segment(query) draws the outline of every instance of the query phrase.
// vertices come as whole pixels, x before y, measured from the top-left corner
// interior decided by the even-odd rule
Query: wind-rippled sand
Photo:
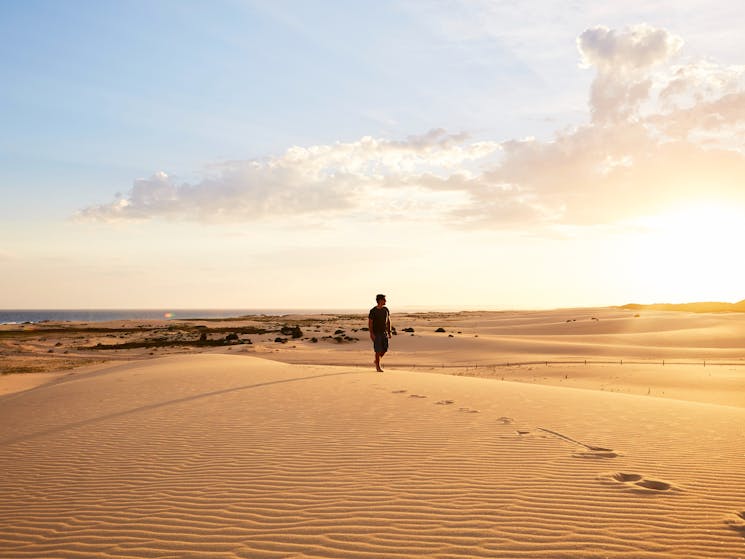
[[[376,373],[358,368],[283,364],[246,356],[192,355],[117,365],[0,398],[0,557],[15,558],[385,558],[389,557],[688,558],[745,558],[745,412],[743,408],[603,392],[404,371]]]

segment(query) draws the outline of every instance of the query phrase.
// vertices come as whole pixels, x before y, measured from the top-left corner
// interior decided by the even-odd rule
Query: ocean
[[[224,318],[246,316],[271,315],[357,313],[364,312],[359,309],[348,309],[344,310],[334,309],[150,309],[136,310],[132,309],[60,310],[0,310],[0,324],[12,324],[37,323],[46,321],[103,322],[107,321],[124,320],[183,319],[192,318]]]

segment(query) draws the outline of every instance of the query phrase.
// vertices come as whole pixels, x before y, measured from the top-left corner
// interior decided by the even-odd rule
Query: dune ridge
[[[404,371],[377,374],[356,368],[284,364],[245,356],[197,355],[122,364],[0,399],[0,497],[0,557],[121,557],[361,557],[626,557],[745,557],[745,470],[743,463],[745,412],[742,408]]]
[[[619,308],[633,310],[642,310],[685,311],[685,312],[704,313],[739,312],[745,312],[745,299],[734,303],[713,301],[703,302],[675,303],[634,304],[634,303],[624,305]]]

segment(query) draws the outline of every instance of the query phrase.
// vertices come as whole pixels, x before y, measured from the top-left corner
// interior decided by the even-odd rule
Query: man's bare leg
[[[381,354],[376,352],[375,355],[375,360],[374,362],[376,367],[376,371],[379,372],[383,372],[383,370],[380,365],[380,361],[381,357],[385,354]]]

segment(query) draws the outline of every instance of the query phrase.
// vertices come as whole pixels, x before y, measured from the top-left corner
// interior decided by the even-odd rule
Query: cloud
[[[601,26],[590,28],[581,33],[577,40],[579,50],[586,65],[597,67],[602,73],[627,73],[646,70],[658,63],[663,62],[679,51],[683,43],[682,39],[664,29],[651,27],[645,23],[622,30],[616,30]]]
[[[551,141],[510,141],[502,143],[504,158],[479,179],[494,184],[512,185],[522,193],[521,197],[544,222],[567,225],[595,225],[657,211],[678,200],[714,197],[745,202],[745,194],[740,186],[745,180],[745,86],[742,67],[723,67],[710,62],[670,65],[684,43],[682,39],[666,30],[640,25],[621,30],[594,27],[580,34],[577,43],[583,62],[597,72],[588,98],[592,121],[569,131],[557,133]],[[504,219],[499,204],[492,212],[486,200],[480,200],[482,211],[479,220],[486,223]]]
[[[672,67],[670,75],[664,88],[659,95],[661,102],[668,107],[675,107],[684,104],[690,105],[702,102],[741,90],[745,84],[745,66],[735,66],[723,67],[708,61],[701,61]]]
[[[469,166],[494,154],[500,148],[497,142],[469,142],[464,134],[450,134],[438,128],[425,134],[397,141],[364,137],[355,142],[290,148],[282,156],[240,161],[231,161],[212,165],[204,179],[195,184],[180,183],[164,172],[159,172],[148,178],[136,180],[129,194],[108,204],[88,207],[78,213],[80,219],[111,220],[147,219],[157,217],[215,222],[237,221],[296,215],[330,215],[358,211],[373,211],[368,205],[379,198],[376,191],[391,189],[412,191],[412,199],[423,196],[435,201],[438,192],[451,192],[461,188],[461,178],[470,175]],[[396,199],[389,194],[382,198]]]
[[[549,142],[531,138],[500,141],[473,141],[468,135],[437,129],[401,140],[365,137],[353,142],[290,148],[280,156],[213,164],[198,183],[184,183],[163,173],[135,181],[129,193],[107,204],[85,208],[78,213],[81,219],[122,220],[162,218],[211,222],[249,222],[290,217],[320,220],[353,219],[427,220],[451,226],[522,230],[539,227],[606,224],[659,210],[680,199],[720,197],[732,201],[745,201],[741,186],[745,181],[745,69],[710,62],[681,60],[683,39],[667,30],[644,24],[618,30],[595,26],[581,33],[576,41],[583,65],[596,72],[587,103],[591,117],[585,125],[557,132]]]
[[[642,24],[619,31],[600,26],[585,30],[577,39],[577,46],[585,66],[597,68],[597,75],[591,87],[590,106],[594,121],[604,121],[626,119],[634,115],[641,104],[648,99],[653,84],[648,72],[651,68],[668,60],[679,51],[683,44],[682,39],[664,30]]]

